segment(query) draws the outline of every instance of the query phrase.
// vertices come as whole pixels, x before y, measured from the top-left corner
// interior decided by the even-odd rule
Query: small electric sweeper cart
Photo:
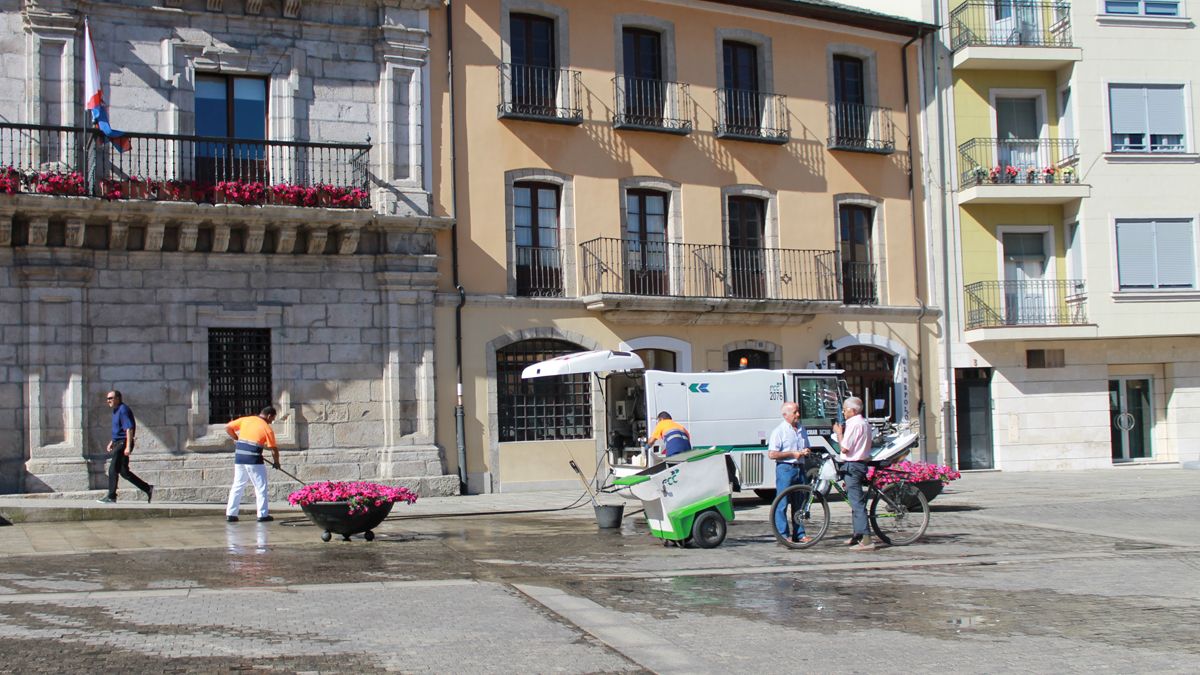
[[[651,533],[667,542],[692,543],[702,548],[715,548],[725,540],[728,522],[735,519],[725,456],[727,448],[711,447],[697,449],[667,457],[665,461],[632,475],[616,478],[612,482],[614,487],[625,488],[641,501]]]

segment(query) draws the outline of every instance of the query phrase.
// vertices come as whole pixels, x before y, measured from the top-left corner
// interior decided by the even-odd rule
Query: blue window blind
[[[1116,229],[1119,289],[1124,290],[1158,290],[1195,288],[1194,227],[1192,219],[1166,219],[1154,220],[1117,220]]]

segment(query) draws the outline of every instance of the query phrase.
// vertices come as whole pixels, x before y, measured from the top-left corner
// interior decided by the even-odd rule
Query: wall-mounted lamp
[[[823,340],[824,348],[828,350],[833,349],[833,341],[828,333]]]

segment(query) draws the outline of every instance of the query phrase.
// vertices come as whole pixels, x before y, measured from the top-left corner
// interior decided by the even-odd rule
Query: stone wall
[[[288,468],[302,479],[372,479],[407,485],[427,495],[457,490],[434,435],[432,297],[437,282],[434,234],[449,222],[432,216],[424,138],[428,7],[426,0],[363,0],[355,2],[174,0],[85,3],[68,0],[0,1],[0,60],[0,166],[15,165],[26,171],[59,170],[76,155],[65,151],[52,161],[21,154],[22,138],[51,138],[12,124],[83,125],[83,12],[87,12],[113,126],[132,134],[133,151],[113,157],[156,179],[191,160],[147,151],[156,140],[136,135],[153,133],[183,137],[195,133],[195,79],[201,73],[262,76],[268,83],[267,141],[368,144],[366,177],[370,201],[355,208],[227,203],[126,194],[117,199],[37,194],[0,194],[0,427],[8,430],[0,444],[0,491],[67,491],[99,488],[110,415],[102,394],[119,388],[137,415],[139,430],[134,468],[167,498],[219,500],[230,479],[233,445],[209,416],[208,330],[212,328],[257,328],[270,330],[271,397],[280,414],[275,426]],[[266,159],[271,182],[304,182],[303,166],[294,154],[282,162]],[[76,144],[85,134],[58,137]]]

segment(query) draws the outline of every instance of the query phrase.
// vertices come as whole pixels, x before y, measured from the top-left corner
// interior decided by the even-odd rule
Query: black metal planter
[[[374,540],[373,528],[377,527],[389,513],[394,503],[389,502],[379,506],[369,506],[366,511],[353,514],[349,512],[348,502],[315,502],[301,507],[306,516],[318,527],[323,530],[321,540],[329,542],[333,534],[340,534],[346,542],[355,534],[362,533],[366,541]]]

